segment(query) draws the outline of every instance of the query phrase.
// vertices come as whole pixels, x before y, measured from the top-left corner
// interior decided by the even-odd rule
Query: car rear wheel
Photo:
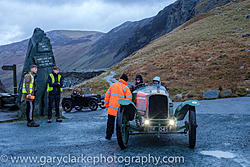
[[[117,114],[116,129],[117,140],[119,145],[121,149],[125,149],[127,147],[129,136],[129,128],[128,126],[129,122],[127,118],[126,119],[126,115],[124,115],[124,109],[123,107],[119,107]]]
[[[195,108],[194,106],[190,106],[189,113],[189,146],[190,148],[194,148],[196,143],[196,130],[197,126],[196,121],[196,115]]]
[[[104,101],[101,101],[103,102],[99,105],[101,109],[105,109],[106,108],[104,104]]]
[[[96,111],[98,107],[98,103],[94,100],[90,100],[92,101],[89,101],[89,107],[92,111]]]
[[[63,105],[63,110],[67,113],[71,111],[72,109],[72,102],[68,100],[64,102]]]

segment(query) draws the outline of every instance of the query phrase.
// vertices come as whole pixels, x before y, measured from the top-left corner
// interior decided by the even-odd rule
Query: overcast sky
[[[92,30],[106,32],[126,21],[134,21],[153,16],[155,15],[166,6],[174,2],[176,0],[0,0],[0,45],[6,44],[19,41],[31,37],[34,27],[39,27],[46,31],[55,30]]]

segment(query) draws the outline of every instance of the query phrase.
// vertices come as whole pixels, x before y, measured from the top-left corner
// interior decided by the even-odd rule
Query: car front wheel
[[[68,100],[64,102],[63,105],[63,110],[67,113],[71,111],[72,109],[72,102]]]
[[[195,107],[193,106],[191,106],[189,112],[189,146],[190,148],[194,148],[196,143],[196,130],[197,126],[196,121],[196,116]]]
[[[129,129],[128,124],[129,126],[129,122],[125,114],[124,113],[124,109],[123,107],[119,107],[117,114],[116,126],[116,130],[117,140],[119,145],[121,149],[123,149],[127,148],[127,146],[129,138]]]

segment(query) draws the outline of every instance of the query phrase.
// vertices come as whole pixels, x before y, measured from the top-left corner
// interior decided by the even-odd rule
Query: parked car
[[[66,112],[70,112],[74,107],[77,110],[81,110],[83,108],[87,107],[93,111],[97,110],[98,108],[98,106],[103,109],[105,108],[104,103],[104,97],[100,96],[102,95],[94,94],[86,94],[83,96],[78,96],[64,97],[62,100],[62,104],[63,110]]]
[[[133,102],[126,99],[119,99],[120,106],[117,115],[116,126],[116,130],[117,140],[119,145],[121,149],[126,149],[130,135],[135,135],[154,134],[159,137],[163,134],[187,134],[188,132],[189,146],[190,148],[194,148],[196,141],[196,130],[197,126],[196,119],[196,111],[195,107],[199,105],[199,101],[195,100],[186,101],[180,104],[174,112],[173,103],[169,96],[168,92],[160,89],[153,86],[147,86],[133,92]],[[182,121],[185,117],[186,121]],[[188,116],[186,116],[188,112]]]

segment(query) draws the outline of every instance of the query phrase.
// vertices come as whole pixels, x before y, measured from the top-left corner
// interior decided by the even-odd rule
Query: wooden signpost
[[[13,83],[14,93],[16,96],[17,92],[17,83],[16,68],[16,64],[12,64],[14,65],[8,65],[2,66],[2,70],[14,71],[13,72]]]

